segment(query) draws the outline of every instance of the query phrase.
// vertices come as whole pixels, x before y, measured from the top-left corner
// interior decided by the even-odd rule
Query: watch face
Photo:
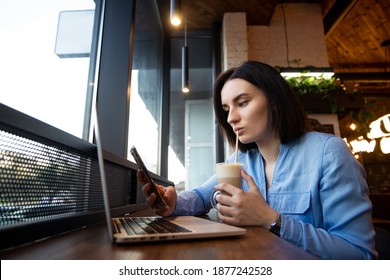
[[[269,230],[271,232],[275,234],[276,235],[280,236],[281,222],[281,216],[279,215],[277,219],[271,226]]]
[[[270,229],[270,232],[274,233],[275,235],[280,236],[280,227],[276,225],[274,226]]]
[[[280,227],[279,227],[276,225],[270,229],[271,232],[279,236],[280,236]]]

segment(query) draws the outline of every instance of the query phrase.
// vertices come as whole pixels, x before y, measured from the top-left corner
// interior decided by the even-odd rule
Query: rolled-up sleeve
[[[306,250],[325,259],[371,259],[376,257],[374,238],[374,232],[371,217],[371,204],[368,195],[368,188],[365,179],[365,173],[363,168],[358,161],[356,161],[342,139],[335,137],[330,137],[324,144],[320,156],[322,160],[320,164],[319,197],[323,215],[322,227],[316,227],[312,224],[297,220],[288,215],[283,216],[282,221],[281,237],[294,243]]]

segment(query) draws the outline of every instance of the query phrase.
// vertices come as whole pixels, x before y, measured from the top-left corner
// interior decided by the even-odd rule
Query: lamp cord
[[[289,58],[289,54],[288,37],[286,22],[286,19],[284,7],[284,3],[281,3],[283,19],[284,29],[285,37],[286,41],[285,39],[286,49],[286,55],[287,63],[288,67],[292,67],[290,65]]]
[[[184,45],[187,46],[187,9],[186,0],[184,0],[184,6],[185,4],[184,11],[184,38],[185,40]]]

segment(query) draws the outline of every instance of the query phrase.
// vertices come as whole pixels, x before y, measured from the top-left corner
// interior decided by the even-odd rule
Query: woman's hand
[[[217,196],[218,206],[217,204],[218,215],[219,219],[223,222],[234,225],[243,226],[258,225],[268,229],[269,225],[276,219],[278,213],[267,204],[255,183],[252,177],[242,170],[241,174],[244,180],[248,183],[249,191],[244,191],[232,185],[223,183],[216,186],[215,189],[224,191],[230,194],[232,196],[220,195]]]
[[[167,206],[163,208],[155,208],[154,203],[156,198],[156,194],[150,191],[150,184],[146,182],[143,171],[139,170],[137,172],[137,180],[139,184],[143,185],[142,190],[146,198],[147,204],[154,210],[156,214],[163,216],[168,216],[172,214],[174,210],[176,205],[177,195],[176,191],[173,186],[166,187],[156,184],[156,186]]]

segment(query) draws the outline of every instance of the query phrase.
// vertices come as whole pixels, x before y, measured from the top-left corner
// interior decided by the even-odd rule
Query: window
[[[61,44],[77,45],[80,37],[66,37],[65,33],[75,27],[72,22],[83,22],[83,26],[78,25],[76,30],[85,32],[82,39],[91,35],[93,24],[93,13],[96,3],[92,0],[34,0],[0,1],[0,33],[2,37],[0,47],[0,75],[1,79],[0,88],[0,102],[81,138],[83,133],[83,126],[89,66],[89,56],[88,49],[81,54],[79,50],[64,55],[55,51],[61,46],[55,44],[57,39],[64,39]],[[57,30],[65,32],[63,37],[58,36]],[[76,11],[88,11],[87,13],[69,14]],[[62,30],[58,28],[60,22],[64,24]],[[91,44],[91,36],[85,41]],[[64,22],[60,20],[62,14]],[[72,33],[77,36],[77,31]]]
[[[163,51],[162,36],[162,28],[159,19],[157,7],[154,0],[137,0],[136,5],[135,27],[134,38],[133,61],[131,77],[129,132],[129,147],[136,146],[148,169],[152,172],[160,174],[159,158],[160,152],[161,112],[162,108],[162,55]],[[128,158],[132,159],[130,153],[128,153]]]

